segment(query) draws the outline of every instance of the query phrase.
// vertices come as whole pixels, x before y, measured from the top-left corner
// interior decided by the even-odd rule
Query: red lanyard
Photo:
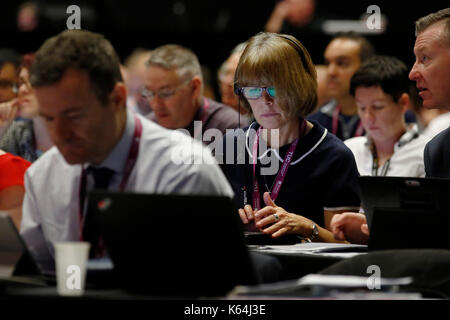
[[[124,191],[125,187],[127,183],[131,173],[136,163],[138,155],[140,139],[142,134],[142,124],[140,119],[134,114],[135,124],[135,128],[132,141],[129,151],[124,170],[124,175],[120,184],[120,191]],[[83,214],[84,208],[84,201],[86,197],[86,192],[87,176],[86,171],[82,165],[81,179],[79,189],[79,208],[80,230],[80,240],[83,241],[82,236],[82,229],[84,222],[85,215]]]
[[[334,108],[332,116],[332,133],[335,135],[337,135],[338,127],[339,123],[339,119],[340,109],[341,109],[340,105],[338,105]],[[354,137],[361,136],[364,130],[361,122],[359,119],[358,126],[355,132]]]
[[[286,155],[283,161],[282,166],[277,175],[276,179],[274,183],[274,189],[270,194],[273,201],[277,198],[283,182],[287,174],[287,171],[290,165],[299,139],[303,136],[306,129],[306,120],[301,121],[299,129],[299,137],[293,141],[290,145]],[[253,145],[252,151],[253,165],[253,209],[258,211],[261,207],[260,194],[259,185],[257,179],[256,173],[257,153],[260,132],[262,128],[261,126],[257,132]]]

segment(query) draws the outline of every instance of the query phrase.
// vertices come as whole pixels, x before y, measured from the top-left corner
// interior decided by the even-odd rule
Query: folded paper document
[[[368,249],[366,245],[350,244],[334,243],[313,242],[309,243],[301,243],[290,245],[271,245],[249,246],[250,249],[258,251],[267,251],[285,253],[320,253],[343,252],[364,252]]]

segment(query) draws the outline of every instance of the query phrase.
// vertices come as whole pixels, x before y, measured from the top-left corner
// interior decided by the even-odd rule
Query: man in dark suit
[[[425,108],[437,108],[450,110],[450,7],[436,12],[419,19],[416,23],[416,40],[414,48],[414,53],[416,57],[416,61],[409,75],[410,79],[415,81]],[[427,144],[424,154],[425,169],[427,177],[433,177],[450,178],[450,128],[440,133]]]

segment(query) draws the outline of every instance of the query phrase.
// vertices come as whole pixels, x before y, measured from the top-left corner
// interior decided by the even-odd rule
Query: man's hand
[[[367,244],[369,236],[369,232],[367,223],[365,215],[360,213],[348,212],[343,213],[334,215],[331,221],[330,227],[333,234],[336,240],[342,241],[346,240],[352,243],[359,244]]]

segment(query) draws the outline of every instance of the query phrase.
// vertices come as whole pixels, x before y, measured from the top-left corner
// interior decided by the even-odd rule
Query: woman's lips
[[[260,116],[263,117],[272,117],[280,115],[278,114],[280,113],[273,112],[271,113],[265,113]]]

